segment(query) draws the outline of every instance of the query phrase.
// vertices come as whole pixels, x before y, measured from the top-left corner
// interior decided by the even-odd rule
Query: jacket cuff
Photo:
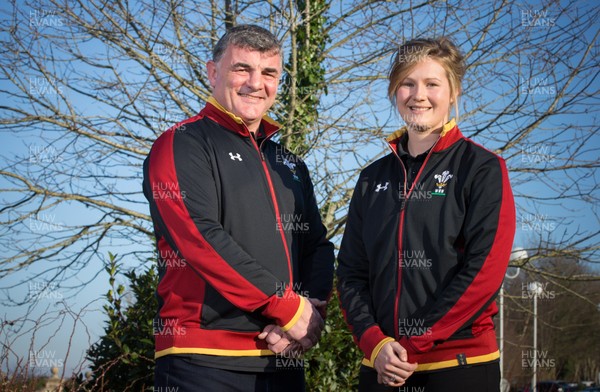
[[[379,353],[382,347],[387,343],[395,340],[392,338],[387,336],[383,333],[378,325],[373,325],[364,332],[361,337],[359,343],[359,347],[364,353],[366,358],[372,363],[374,363],[376,357]]]
[[[274,320],[276,324],[280,326],[285,331],[291,329],[301,316],[305,305],[306,300],[297,294],[289,287],[288,287],[281,296],[275,294],[270,297],[267,305],[262,312],[263,315]]]

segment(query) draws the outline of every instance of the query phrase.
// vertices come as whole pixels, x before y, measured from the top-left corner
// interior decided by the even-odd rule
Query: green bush
[[[150,268],[138,273],[134,269],[123,274],[128,281],[130,291],[133,296],[132,303],[124,310],[122,302],[125,296],[125,287],[120,284],[115,287],[116,278],[121,272],[113,254],[109,258],[109,264],[105,269],[109,275],[110,290],[106,294],[107,302],[103,307],[108,317],[105,328],[105,335],[87,351],[87,359],[92,362],[91,369],[93,373],[92,390],[107,391],[134,391],[153,390],[154,359],[153,320],[157,305],[155,293],[158,277],[155,268]]]
[[[328,305],[328,314],[325,329],[319,343],[305,355],[305,359],[308,363],[307,370],[307,391],[351,391],[357,389],[359,368],[362,357],[361,352],[352,340],[352,336],[343,318],[337,295],[334,295]]]

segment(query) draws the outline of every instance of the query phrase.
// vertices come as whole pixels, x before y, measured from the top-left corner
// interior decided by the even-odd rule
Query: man
[[[280,126],[265,115],[274,102],[282,69],[282,49],[277,39],[265,29],[251,25],[241,25],[230,29],[217,43],[207,69],[213,95],[199,114],[174,126],[158,138],[144,164],[144,193],[149,201],[157,242],[160,281],[157,290],[159,309],[155,324],[155,388],[177,388],[178,392],[191,391],[304,391],[304,371],[302,366],[290,369],[281,358],[295,357],[317,343],[323,326],[324,307],[332,289],[334,254],[320,218],[307,168],[299,158],[271,140]]]

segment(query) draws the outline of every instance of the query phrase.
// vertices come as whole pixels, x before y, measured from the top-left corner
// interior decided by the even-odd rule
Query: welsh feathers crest
[[[453,178],[453,176],[447,169],[440,174],[436,174],[435,173],[434,178],[436,181],[436,187],[435,192],[432,192],[432,195],[442,196],[446,195],[445,191],[445,187],[447,186],[449,180]]]

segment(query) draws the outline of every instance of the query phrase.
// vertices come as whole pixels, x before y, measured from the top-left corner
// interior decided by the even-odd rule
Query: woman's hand
[[[386,384],[392,387],[399,387],[403,385],[408,377],[413,373],[417,366],[417,363],[412,364],[408,362],[408,352],[397,342],[387,342],[382,348],[378,354],[374,362],[374,367],[378,374],[378,383],[382,384]]]

